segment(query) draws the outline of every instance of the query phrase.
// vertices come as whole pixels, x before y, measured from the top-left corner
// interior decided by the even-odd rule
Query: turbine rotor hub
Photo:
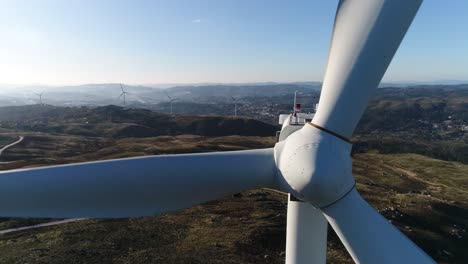
[[[277,166],[277,174],[280,188],[285,191],[291,193],[299,199],[306,201],[319,208],[329,206],[347,194],[354,187],[355,183],[352,173],[351,144],[337,137],[315,127],[307,123],[304,127],[291,135],[285,140],[275,145],[275,159]]]

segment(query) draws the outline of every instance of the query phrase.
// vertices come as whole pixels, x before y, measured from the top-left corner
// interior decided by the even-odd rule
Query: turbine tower
[[[231,97],[234,103],[235,108],[234,109],[234,116],[237,117],[237,101],[232,95]]]
[[[119,97],[119,98],[123,98],[123,105],[126,106],[126,95],[129,94],[127,95],[132,95],[132,94],[125,91],[121,83],[120,86],[122,92]]]
[[[326,263],[327,220],[356,263],[435,263],[430,257],[366,202],[356,190],[356,183],[352,175],[351,136],[367,105],[371,93],[376,89],[418,10],[422,0],[341,0],[338,6],[321,96],[316,114],[311,122],[302,125],[294,131],[288,128],[289,122],[284,123],[281,133],[290,133],[272,148],[251,150],[174,155],[150,156],[7,171],[0,172],[0,217],[71,218],[77,217],[114,218],[152,216],[186,208],[250,189],[267,188],[276,189],[290,194],[287,213],[286,264],[309,263]]]
[[[178,99],[173,98],[172,99],[164,89],[164,92],[168,99],[170,103],[170,113],[172,116],[173,112],[173,102]]]
[[[40,105],[43,105],[42,98],[44,91],[40,92],[42,93],[33,93],[39,97],[39,101]]]

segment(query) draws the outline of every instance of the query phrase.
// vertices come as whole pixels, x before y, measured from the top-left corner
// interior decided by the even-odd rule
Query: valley
[[[464,90],[428,92],[424,89],[408,91],[379,89],[366,112],[353,139],[353,173],[357,182],[357,187],[365,199],[391,222],[440,263],[464,263],[468,257],[466,250],[468,243],[468,198],[467,133],[462,129],[467,119],[467,98]],[[0,263],[280,263],[284,262],[285,231],[287,197],[283,194],[264,189],[248,191],[177,212],[153,217],[122,219],[92,219],[7,233],[0,236]],[[114,106],[74,107],[39,105],[0,107],[0,146],[5,146],[23,137],[21,142],[5,150],[0,159],[0,170],[4,170],[149,155],[225,151],[272,147],[275,143],[274,134],[280,128],[270,119],[256,115],[260,109],[271,116],[289,110],[288,97],[272,97],[273,103],[267,104],[261,99],[244,98],[245,101],[253,100],[251,113],[237,117],[203,113],[203,104],[189,104],[190,115],[182,114],[171,115],[146,109]],[[328,263],[353,263],[332,229],[328,230]],[[51,219],[34,219],[0,218],[0,231],[55,221]],[[312,106],[316,95],[304,95],[301,100]],[[230,109],[229,104],[219,109]]]

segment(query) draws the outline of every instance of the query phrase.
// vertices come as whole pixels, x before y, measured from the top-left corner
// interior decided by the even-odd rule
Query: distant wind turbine
[[[170,113],[172,116],[173,112],[173,102],[178,99],[173,98],[172,99],[164,89],[164,92],[168,99],[170,103]]]
[[[33,93],[38,96],[39,96],[39,99],[40,105],[43,105],[42,98],[42,96],[44,92],[43,90],[41,93]]]
[[[126,92],[123,88],[122,84],[120,84],[120,89],[121,87],[122,92],[119,97],[119,98],[123,97],[123,103],[125,107],[126,105],[126,96],[127,94],[132,95],[131,93]]]
[[[231,97],[234,103],[235,108],[234,111],[235,117],[237,117],[237,101],[232,95]]]

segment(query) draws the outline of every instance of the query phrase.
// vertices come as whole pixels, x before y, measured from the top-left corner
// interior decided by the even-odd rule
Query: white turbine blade
[[[327,66],[317,113],[314,115],[313,123],[345,137],[350,138],[368,102],[369,97],[378,85],[394,55],[408,28],[417,12],[422,0],[346,0],[340,2],[337,11]]]
[[[429,256],[398,230],[368,204],[359,194],[354,188],[353,190],[340,200],[333,204],[327,207],[322,209],[328,221],[336,232],[356,263],[435,263]]]
[[[120,84],[120,87],[123,93],[125,92],[123,88],[122,84]]]
[[[327,221],[320,210],[305,202],[291,200],[291,195],[289,195],[287,214],[286,247],[286,264],[314,263],[315,264],[326,263],[327,243],[327,230],[328,226]]]
[[[0,172],[0,217],[55,217],[63,218],[86,217],[101,217],[108,218],[150,216],[181,209],[197,204],[249,189],[264,187],[274,187],[274,167],[273,149],[255,150],[211,153],[155,156],[134,158],[66,165],[41,168]]]

